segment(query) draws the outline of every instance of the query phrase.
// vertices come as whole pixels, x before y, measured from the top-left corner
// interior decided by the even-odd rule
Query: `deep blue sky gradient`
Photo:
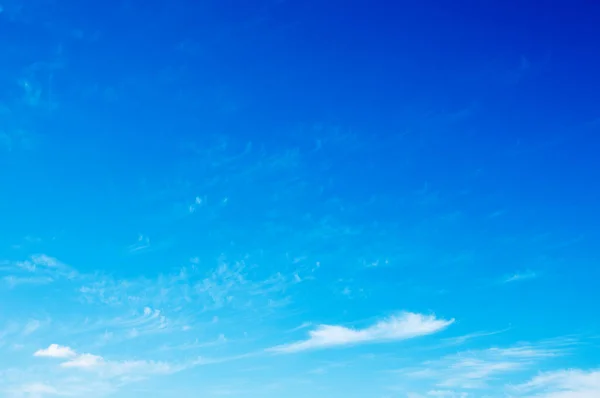
[[[156,353],[148,347],[212,340],[222,333],[234,342],[217,354],[228,358],[303,339],[283,332],[307,322],[361,328],[402,310],[457,320],[444,333],[444,338],[499,331],[455,346],[438,348],[437,335],[418,340],[303,354],[295,360],[265,354],[229,369],[196,367],[184,371],[229,385],[248,368],[270,368],[260,382],[280,382],[283,395],[421,397],[438,390],[470,396],[514,394],[506,386],[527,382],[537,371],[557,372],[573,368],[600,379],[594,337],[599,331],[600,151],[600,3],[591,1],[233,1],[107,2],[5,0],[0,7],[0,260],[4,263],[0,295],[0,324],[12,331],[0,334],[0,369],[38,363],[31,353],[55,343],[116,361],[135,359],[182,362],[197,352]],[[389,380],[391,372],[467,352],[526,343],[538,349],[567,336],[578,343],[554,361],[488,380],[477,387],[430,381]],[[181,301],[200,281],[175,278],[181,268],[211,279],[223,258],[253,264],[243,270],[246,280],[265,281],[274,275],[286,282],[275,291],[255,291],[227,280],[221,286],[234,300],[209,311],[204,297]],[[141,338],[126,324],[106,321],[142,314],[145,308],[159,309],[174,325],[186,321],[185,332]],[[67,278],[51,269],[51,283],[28,274],[28,283],[10,283],[17,263],[42,252],[68,265],[79,276]],[[166,391],[177,383],[182,397],[219,393],[176,373],[154,382]],[[322,360],[330,366],[327,381],[308,371],[311,388],[284,384]],[[24,397],[36,374],[3,381],[7,394]],[[102,331],[83,331],[75,337],[60,332],[93,319]],[[107,396],[137,397],[137,384],[103,390]],[[369,354],[377,365],[335,366]],[[34,319],[42,322],[36,334],[15,331]],[[110,286],[115,297],[138,297],[137,301],[103,302]],[[91,299],[86,292],[97,282],[104,292]],[[100,334],[110,332],[114,340],[96,344]],[[213,330],[196,326],[220,318]],[[106,387],[116,380],[99,376],[96,381]],[[369,375],[362,385],[355,374]]]

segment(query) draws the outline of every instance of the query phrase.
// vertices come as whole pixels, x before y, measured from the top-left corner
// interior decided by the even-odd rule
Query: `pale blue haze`
[[[148,1],[0,0],[0,397],[191,397],[600,398],[600,77],[600,3],[589,1],[332,1],[258,0]]]

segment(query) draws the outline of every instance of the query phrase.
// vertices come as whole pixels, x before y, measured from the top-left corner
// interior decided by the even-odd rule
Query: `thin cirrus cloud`
[[[544,398],[593,398],[600,397],[600,369],[594,369],[588,371],[573,369],[571,370],[561,370],[542,373],[539,374],[526,383],[513,387],[513,391],[530,396],[536,393],[535,397]]]
[[[522,344],[506,347],[495,347],[479,350],[467,350],[445,356],[436,360],[429,360],[422,363],[419,367],[411,369],[402,369],[398,372],[405,377],[427,383],[427,379],[436,388],[452,389],[464,393],[478,391],[482,393],[494,387],[498,381],[518,373],[539,369],[545,361],[557,358],[567,353],[569,348],[574,342],[567,339],[559,339],[555,341],[546,341],[534,344]]]
[[[5,261],[0,263],[0,274],[8,274],[2,277],[2,281],[7,285],[12,288],[22,285],[42,285],[49,284],[61,279],[72,280],[76,279],[79,275],[74,269],[52,257],[42,254],[36,254],[30,256],[28,260],[23,261],[9,262]]]
[[[507,276],[506,277],[502,279],[502,283],[512,283],[517,282],[534,279],[538,277],[537,273],[530,270],[529,270],[522,272],[518,272],[514,274]]]
[[[408,312],[402,312],[380,321],[373,325],[363,329],[355,329],[333,325],[320,325],[313,330],[309,332],[309,338],[305,340],[273,347],[267,351],[279,353],[293,353],[311,350],[371,343],[397,341],[428,335],[441,331],[453,323],[454,319],[446,320],[437,318],[433,315],[426,315]]]

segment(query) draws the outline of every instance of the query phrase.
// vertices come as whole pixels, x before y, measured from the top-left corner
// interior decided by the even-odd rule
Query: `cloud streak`
[[[595,398],[600,396],[600,369],[595,369],[587,371],[575,369],[563,370],[541,373],[533,378],[528,382],[515,387],[515,391],[523,393],[528,397],[543,398]]]
[[[538,277],[538,275],[535,271],[528,270],[523,272],[518,272],[514,274],[507,276],[503,278],[502,283],[511,283],[524,281],[534,279]]]
[[[355,329],[333,325],[320,325],[313,330],[309,332],[309,338],[305,340],[273,347],[268,351],[279,353],[295,353],[310,350],[382,342],[399,341],[432,334],[443,330],[453,323],[454,319],[446,320],[437,318],[433,315],[425,315],[408,312],[402,312],[382,320],[373,325],[363,329]]]
[[[502,348],[496,347],[480,350],[471,350],[445,356],[437,360],[423,362],[421,368],[402,370],[398,372],[412,379],[423,381],[430,380],[435,388],[452,389],[463,391],[472,391],[488,389],[492,383],[496,383],[499,377],[521,372],[539,366],[541,362],[564,355],[567,349],[574,342],[569,340],[547,341],[539,344],[523,344]]]

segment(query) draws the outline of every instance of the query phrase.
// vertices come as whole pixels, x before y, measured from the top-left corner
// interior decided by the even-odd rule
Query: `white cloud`
[[[329,325],[321,325],[309,332],[309,338],[306,340],[274,347],[269,351],[284,353],[293,353],[313,349],[378,342],[403,340],[435,333],[444,329],[454,322],[454,319],[448,320],[438,319],[432,315],[425,315],[407,312],[403,312],[385,319],[369,327],[362,329],[353,329],[341,326]]]
[[[46,349],[41,349],[35,352],[33,356],[40,357],[65,358],[73,357],[77,354],[70,348],[65,346],[61,346],[56,344],[52,344]]]
[[[209,358],[199,357],[180,362],[170,362],[143,360],[111,359],[89,353],[78,353],[69,348],[56,345],[52,345],[47,349],[38,351],[35,356],[51,356],[63,358],[60,364],[46,364],[46,366],[32,366],[27,371],[15,370],[4,371],[0,369],[0,396],[4,397],[3,392],[15,397],[44,397],[53,395],[75,397],[105,397],[117,391],[127,384],[140,382],[151,378],[173,374],[194,367],[227,362],[248,357],[249,355],[242,355],[218,358]]]
[[[595,398],[600,397],[600,369],[585,371],[577,369],[571,369],[542,373],[536,376],[528,382],[524,384],[514,387],[515,391],[523,393],[525,397],[538,398]]]

